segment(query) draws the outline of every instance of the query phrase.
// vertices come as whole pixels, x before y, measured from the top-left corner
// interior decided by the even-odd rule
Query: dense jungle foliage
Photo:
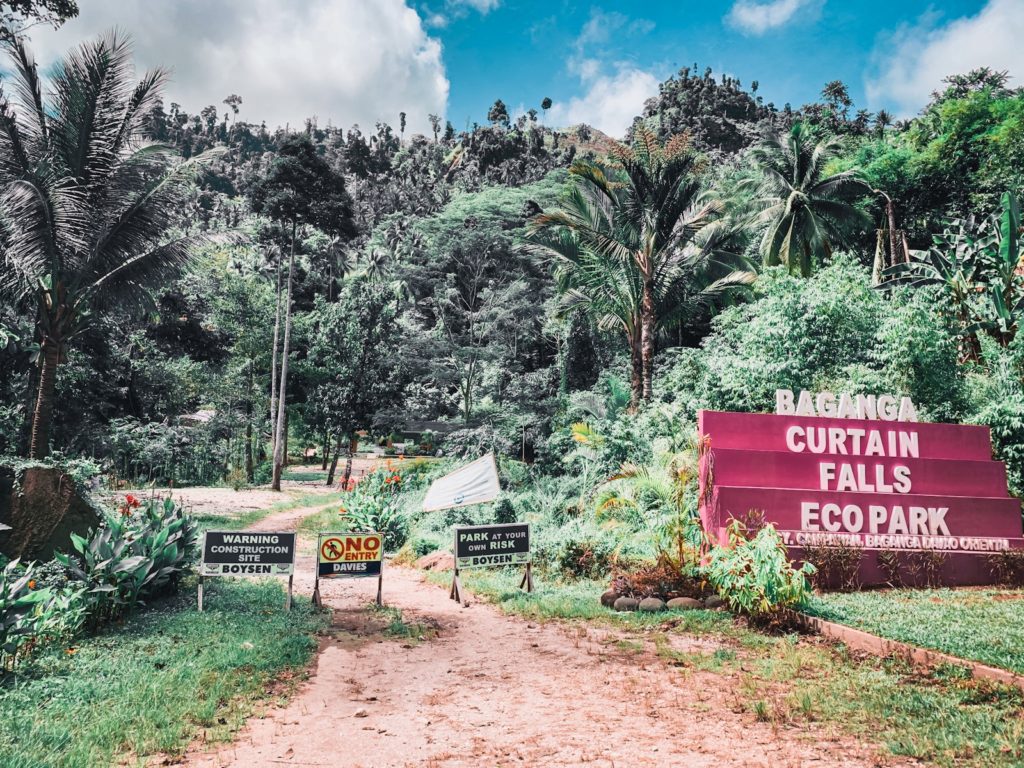
[[[432,115],[430,135],[406,135],[404,114],[393,125],[272,127],[245,122],[242,96],[196,110],[160,98],[165,73],[135,74],[128,40],[113,35],[73,50],[55,80],[43,82],[22,42],[9,43],[0,122],[4,269],[0,286],[0,454],[91,458],[116,481],[188,484],[278,482],[287,455],[315,454],[327,467],[359,442],[456,457],[488,450],[527,463],[539,483],[565,478],[586,508],[624,464],[656,475],[687,451],[698,407],[768,410],[776,387],[900,392],[913,396],[927,418],[988,423],[1015,490],[1024,489],[1024,352],[1016,335],[1022,307],[1018,200],[1024,187],[1024,90],[1011,87],[1006,73],[984,70],[950,76],[920,115],[907,121],[855,109],[842,82],[825,83],[819,102],[796,107],[763,103],[756,85],[688,67],[664,83],[625,136],[613,139],[588,126],[554,127],[536,109],[515,117],[497,100],[486,123],[463,131]]]

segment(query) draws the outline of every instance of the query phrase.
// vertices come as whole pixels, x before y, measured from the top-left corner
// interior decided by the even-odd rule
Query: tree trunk
[[[652,280],[645,276],[643,286],[641,322],[641,358],[642,396],[643,400],[650,400],[653,395],[653,365],[655,338],[655,313]]]
[[[339,457],[341,452],[342,440],[344,435],[343,431],[339,430],[336,439],[335,451],[330,466],[326,482],[326,486],[329,487],[333,485]]]
[[[896,219],[894,203],[891,198],[887,196],[886,201],[886,211],[888,220],[890,251],[890,262],[889,266],[893,266],[897,263],[898,233],[896,227]]]
[[[30,442],[29,457],[33,459],[42,459],[48,456],[50,432],[54,403],[54,396],[57,370],[60,359],[60,343],[50,339],[44,339],[41,352],[41,363],[38,393],[33,416]]]
[[[291,325],[291,309],[295,248],[295,243],[297,224],[293,221],[292,235],[287,282],[285,310],[285,323],[281,367],[280,385],[278,389],[278,398],[274,445],[274,462],[272,480],[272,490],[281,491],[281,475],[285,461],[286,441],[286,410],[285,406],[287,391],[287,381]]]
[[[289,429],[290,417],[290,412],[285,408],[284,417],[284,439],[283,462],[283,467],[286,467],[290,465],[289,440],[290,433]]]
[[[344,476],[342,481],[343,487],[347,488],[352,475],[353,461],[353,456],[357,443],[357,439],[350,437],[346,457],[346,462]]]
[[[252,399],[254,384],[254,361],[250,360],[246,404],[246,424],[245,447],[245,464],[246,480],[250,485],[254,480],[254,465],[252,439],[253,433],[253,406]]]
[[[273,338],[272,355],[270,410],[270,418],[272,449],[272,453],[276,455],[276,437],[277,431],[276,427],[277,411],[277,356],[279,341],[279,333],[281,314],[281,266],[279,257],[277,266],[276,295],[276,314]]]
[[[635,411],[639,406],[643,391],[643,373],[641,348],[639,336],[635,330],[629,337],[630,345],[631,367],[631,394],[630,409]]]
[[[321,465],[321,469],[322,471],[327,469],[327,465],[330,458],[330,438],[329,429],[325,428],[323,439],[323,453]]]

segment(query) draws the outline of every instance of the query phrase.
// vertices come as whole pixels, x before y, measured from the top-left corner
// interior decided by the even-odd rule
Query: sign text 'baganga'
[[[776,415],[816,416],[837,418],[913,422],[917,422],[917,411],[910,397],[897,398],[891,395],[871,395],[842,393],[838,396],[830,392],[809,393],[801,390],[797,396],[789,389],[778,389],[776,393]]]

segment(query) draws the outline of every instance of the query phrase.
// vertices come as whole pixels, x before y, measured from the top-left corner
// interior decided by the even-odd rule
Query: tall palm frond
[[[211,152],[181,163],[173,148],[149,141],[144,129],[158,103],[167,72],[155,69],[134,80],[131,43],[124,35],[114,32],[74,48],[55,65],[46,93],[34,57],[22,38],[2,43],[11,63],[0,84],[0,233],[4,246],[4,269],[0,275],[0,293],[18,301],[34,296],[42,372],[32,431],[32,456],[46,454],[56,368],[69,341],[81,330],[91,310],[142,303],[148,296],[147,289],[175,275],[204,246],[237,238],[219,233],[168,238],[201,168],[219,153]]]

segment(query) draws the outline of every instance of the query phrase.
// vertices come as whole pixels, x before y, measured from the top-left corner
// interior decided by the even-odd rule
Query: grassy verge
[[[322,499],[325,503],[322,509],[318,512],[303,519],[298,528],[298,532],[310,535],[315,535],[321,532],[337,532],[346,530],[341,522],[342,518],[339,511],[344,494],[333,495]]]
[[[8,768],[89,768],[124,763],[141,765],[148,754],[178,755],[202,729],[212,741],[228,737],[251,711],[255,701],[266,697],[269,682],[285,677],[308,661],[317,644],[312,635],[326,624],[326,619],[299,600],[289,614],[283,610],[284,594],[280,583],[215,580],[207,601],[208,610],[201,614],[194,610],[195,594],[187,593],[138,615],[123,626],[84,640],[71,653],[62,648],[39,658],[30,669],[0,686],[0,764]]]
[[[342,492],[324,494],[320,493],[312,493],[299,495],[265,508],[250,510],[234,515],[197,514],[193,517],[197,522],[201,530],[211,529],[224,530],[239,530],[252,525],[270,515],[275,513],[303,507],[331,504],[337,504],[342,497]]]
[[[583,620],[623,628],[617,648],[629,654],[651,652],[687,675],[716,674],[705,684],[726,687],[735,697],[736,705],[758,720],[782,727],[826,723],[894,755],[909,757],[942,766],[1019,767],[1024,765],[1024,695],[1018,689],[971,679],[961,667],[942,667],[930,672],[916,669],[899,660],[852,656],[844,646],[795,635],[773,637],[754,632],[725,612],[699,611],[650,614],[618,614],[599,605],[602,583],[540,584],[532,596],[517,590],[519,574],[499,571],[464,572],[465,588],[499,606],[503,611],[536,620],[553,619]],[[672,635],[700,635],[705,645],[694,651],[680,650]],[[430,573],[429,579],[447,586],[451,573]]]
[[[971,589],[967,590],[914,590],[907,589],[825,595],[816,598],[808,611],[822,618],[851,626],[885,637],[999,667],[1024,674],[1024,590]]]
[[[607,587],[596,581],[559,582],[553,583],[536,578],[534,593],[527,593],[518,587],[523,574],[517,570],[482,569],[461,572],[460,577],[462,583],[471,593],[485,598],[506,613],[536,620],[584,620],[638,629],[651,629],[661,626],[669,616],[680,631],[698,634],[713,633],[732,634],[735,623],[731,615],[722,611],[697,610],[662,613],[616,612],[600,604],[600,595]],[[437,584],[447,586],[451,580],[451,572],[427,572],[427,578]]]

